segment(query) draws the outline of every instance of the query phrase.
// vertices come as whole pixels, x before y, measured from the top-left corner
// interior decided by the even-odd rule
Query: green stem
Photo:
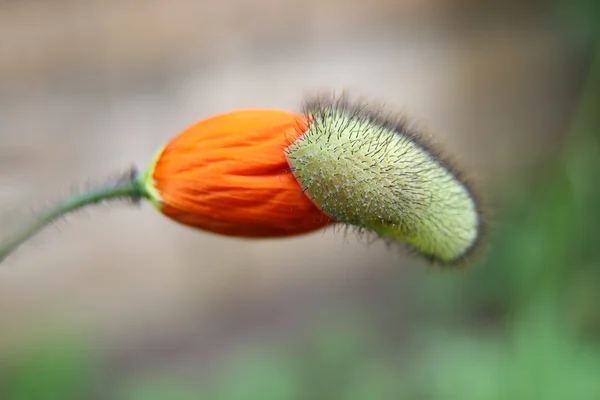
[[[12,235],[5,241],[0,244],[0,263],[21,245],[51,223],[59,218],[84,207],[110,200],[121,199],[127,199],[138,203],[145,194],[142,183],[135,169],[133,169],[125,175],[115,180],[102,185],[71,196],[48,208],[38,215],[32,223],[23,227]]]

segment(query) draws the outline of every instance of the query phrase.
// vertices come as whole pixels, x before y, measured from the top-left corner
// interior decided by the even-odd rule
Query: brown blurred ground
[[[411,114],[493,190],[512,175],[528,172],[559,147],[583,74],[584,54],[538,6],[513,1],[500,8],[491,2],[418,0],[244,2],[237,0],[206,1],[63,1],[0,2],[0,198],[3,220],[0,237],[4,237],[28,210],[69,190],[70,185],[98,179],[134,164],[144,167],[168,137],[203,117],[233,108],[258,106],[299,109],[304,93],[323,88],[350,89],[388,102]],[[144,205],[139,211],[117,206],[89,210],[51,228],[5,263],[0,274],[0,351],[11,351],[37,329],[91,333],[109,357],[135,366],[154,359],[152,349],[187,349],[181,357],[203,363],[207,349],[217,349],[229,333],[256,326],[263,330],[282,325],[281,316],[287,321],[299,320],[336,296],[359,292],[376,292],[394,269],[404,275],[408,308],[414,281],[423,277],[423,271],[404,267],[405,258],[379,244],[370,247],[340,233],[329,232],[292,240],[253,243],[212,236],[175,225]]]

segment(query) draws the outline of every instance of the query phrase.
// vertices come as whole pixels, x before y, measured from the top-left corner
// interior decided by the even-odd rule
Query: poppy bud
[[[294,176],[286,158],[285,149],[305,132],[308,125],[307,117],[295,113],[275,110],[242,110],[215,116],[195,124],[171,140],[157,156],[153,164],[145,175],[145,187],[156,207],[166,216],[180,223],[218,234],[242,237],[282,237],[306,233],[322,228],[332,222],[304,193],[302,188]]]
[[[407,244],[429,259],[444,264],[455,264],[469,257],[479,246],[485,228],[481,205],[472,188],[449,162],[403,120],[362,103],[351,103],[342,99],[319,99],[309,102],[303,114],[272,110],[242,110],[216,116],[192,126],[176,137],[161,151],[144,177],[144,193],[163,214],[181,223],[219,234],[244,237],[281,237],[311,232],[335,222],[373,233],[382,238]]]

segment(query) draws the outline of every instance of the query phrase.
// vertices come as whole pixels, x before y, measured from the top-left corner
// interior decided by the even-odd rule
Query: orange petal
[[[153,188],[160,197],[159,208],[162,213],[175,221],[215,233],[232,236],[253,237],[281,237],[311,232],[333,222],[305,194],[290,170],[284,150],[307,130],[308,120],[306,116],[284,111],[268,110],[242,110],[216,116],[200,122],[187,129],[171,141],[157,158],[154,169],[148,173],[153,183]]]

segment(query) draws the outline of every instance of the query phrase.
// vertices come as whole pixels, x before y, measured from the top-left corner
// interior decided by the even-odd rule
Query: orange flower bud
[[[223,235],[246,237],[281,237],[311,232],[329,224],[333,221],[319,209],[303,191],[293,174],[286,158],[285,150],[308,129],[308,120],[306,116],[284,111],[268,110],[244,110],[218,115],[195,124],[176,137],[160,152],[151,168],[145,173],[145,185],[156,207],[166,216],[180,223]]]

